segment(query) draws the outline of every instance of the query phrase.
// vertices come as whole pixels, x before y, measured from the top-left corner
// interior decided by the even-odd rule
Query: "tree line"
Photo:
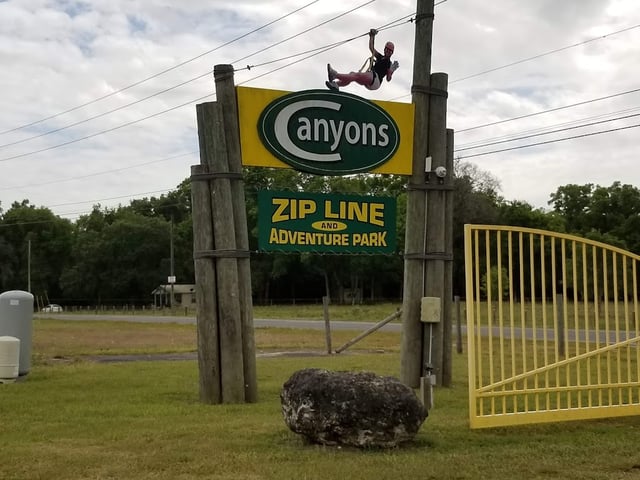
[[[406,212],[406,177],[362,174],[344,177],[315,176],[287,169],[250,168],[243,171],[251,254],[252,286],[255,303],[303,301],[316,301],[327,294],[334,302],[398,300],[402,297],[403,258]],[[27,200],[15,202],[5,211],[0,204],[0,291],[30,289],[34,295],[65,305],[150,305],[153,301],[151,291],[168,280],[173,252],[173,270],[179,284],[194,283],[190,180],[185,178],[174,190],[160,196],[133,200],[127,205],[110,208],[94,205],[91,212],[73,221],[59,217],[46,207],[33,205]],[[570,233],[617,246],[640,254],[640,189],[616,182],[607,187],[591,184],[562,186],[550,195],[549,210],[536,208],[523,201],[505,199],[500,194],[500,184],[494,176],[471,163],[457,161],[454,170],[454,249],[453,284],[454,294],[464,297],[463,225],[467,223],[509,225]],[[397,197],[397,251],[389,255],[349,255],[298,253],[266,253],[257,251],[257,192],[265,189],[324,193],[365,194]]]

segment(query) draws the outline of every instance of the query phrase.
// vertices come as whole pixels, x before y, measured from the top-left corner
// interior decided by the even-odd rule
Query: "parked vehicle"
[[[40,311],[47,313],[58,313],[63,312],[63,307],[57,304],[50,304],[46,306]]]

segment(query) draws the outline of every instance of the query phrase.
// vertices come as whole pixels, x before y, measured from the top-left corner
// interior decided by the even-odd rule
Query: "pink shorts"
[[[374,73],[372,73],[372,74],[374,78],[373,82],[369,85],[366,86],[367,89],[372,90],[377,90],[380,86],[380,80],[378,76]]]

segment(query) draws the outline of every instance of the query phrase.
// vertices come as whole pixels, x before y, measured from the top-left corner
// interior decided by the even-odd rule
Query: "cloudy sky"
[[[386,40],[394,41],[400,67],[392,81],[373,93],[353,84],[344,90],[373,99],[410,102],[415,25],[410,20],[419,0],[235,0],[89,0],[0,0],[0,209],[24,199],[72,220],[91,210],[92,205],[115,206],[136,198],[162,195],[190,175],[190,166],[199,163],[194,104],[214,100],[213,65],[234,64],[236,84],[293,91],[323,87],[328,61],[339,71],[358,70],[368,55],[366,32],[387,25],[376,41],[380,48]],[[636,0],[448,0],[436,6],[432,71],[449,74],[448,126],[456,131],[456,154],[499,178],[505,199],[525,201],[547,209],[549,197],[560,185],[592,183],[607,186],[617,180],[640,187],[640,167],[636,161],[640,134],[640,75],[640,3]],[[327,52],[322,48],[340,42],[346,42]]]

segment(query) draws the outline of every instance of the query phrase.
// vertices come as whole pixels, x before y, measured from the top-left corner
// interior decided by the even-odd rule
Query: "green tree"
[[[573,184],[569,184],[564,186],[559,187],[556,192],[551,194],[549,204],[553,206],[553,210],[559,214],[563,219],[565,224],[565,230],[568,232],[582,234],[590,229],[588,215],[591,202],[591,198],[594,188],[594,184],[579,185]]]
[[[499,194],[500,184],[497,178],[489,173],[480,169],[477,165],[457,159],[454,163],[454,176],[453,180],[454,192],[453,231],[453,292],[457,295],[464,295],[465,289],[464,224],[496,224],[499,218],[499,206],[502,199]]]
[[[69,260],[72,242],[72,225],[70,221],[56,216],[49,208],[32,206],[27,199],[20,202],[16,202],[2,215],[0,223],[0,263],[4,272],[0,277],[2,289],[19,289],[26,290],[28,287],[29,265],[31,270],[31,291],[36,295],[46,295],[52,299],[60,298],[61,294],[60,277]],[[31,256],[29,261],[28,244],[31,243]]]
[[[97,301],[102,302],[144,303],[151,302],[151,292],[158,284],[165,283],[169,271],[167,266],[170,250],[170,242],[169,238],[170,226],[163,218],[146,216],[125,208],[114,211],[106,210],[102,213],[97,207],[90,214],[79,219],[72,252],[72,263],[63,275],[63,283],[65,294],[81,302]]]
[[[553,205],[554,210],[563,220],[567,232],[583,236],[590,236],[607,235],[624,248],[636,253],[640,253],[640,190],[633,186],[616,181],[609,187],[590,184],[582,185],[567,185],[559,187],[555,193],[551,195],[551,199],[549,203]]]
[[[535,208],[528,203],[523,201],[513,200],[515,201],[504,201],[499,204],[498,209],[498,223],[505,225],[516,226],[557,231],[561,231],[564,227],[564,222],[553,212],[547,212],[542,209]]]

